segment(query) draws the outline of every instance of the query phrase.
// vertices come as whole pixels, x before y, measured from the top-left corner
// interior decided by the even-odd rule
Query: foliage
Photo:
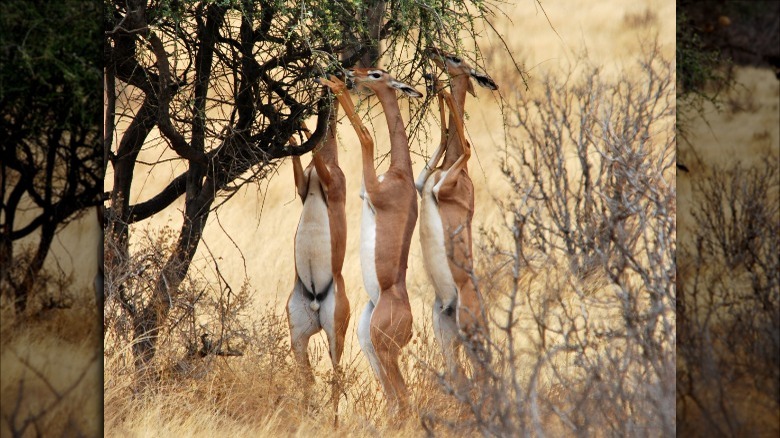
[[[227,360],[209,355],[192,371],[167,374],[143,397],[130,397],[135,370],[129,362],[125,341],[107,337],[106,433],[163,424],[163,434],[179,435],[188,431],[236,436],[277,435],[485,435],[494,436],[615,434],[629,436],[674,433],[675,263],[674,109],[672,64],[652,49],[638,60],[638,66],[614,79],[584,61],[570,68],[566,77],[547,77],[536,94],[519,94],[511,112],[514,141],[507,146],[503,174],[513,190],[501,203],[507,226],[483,231],[476,256],[479,264],[473,273],[491,315],[490,351],[483,363],[486,381],[462,387],[449,380],[428,317],[417,328],[400,362],[411,392],[413,411],[403,418],[388,418],[379,386],[360,349],[347,349],[342,362],[344,373],[340,428],[331,428],[329,386],[332,376],[325,340],[315,336],[311,351],[318,384],[309,387],[297,381],[284,314],[272,303],[255,317],[243,357]],[[144,240],[134,254],[155,253],[174,242],[171,237]],[[161,349],[157,360],[167,364],[174,353]],[[351,329],[347,345],[358,344]],[[549,218],[569,216],[569,222]],[[187,351],[180,343],[176,353]]]
[[[734,86],[734,65],[750,65],[773,68],[777,73],[777,65],[780,54],[777,48],[780,44],[780,4],[775,1],[760,1],[744,3],[687,0],[678,2],[677,25],[677,97],[681,105],[678,114],[678,132],[683,141],[688,141],[687,131],[692,118],[704,115],[704,104],[710,102],[717,106],[721,103],[720,96],[722,92]]]
[[[184,219],[175,245],[154,281],[150,300],[139,309],[133,322],[139,367],[148,364],[155,354],[156,333],[167,318],[196,252],[209,214],[244,184],[268,178],[283,157],[310,152],[326,134],[331,98],[314,80],[325,72],[340,73],[382,42],[387,45],[383,58],[396,77],[403,80],[426,68],[422,51],[428,44],[478,57],[477,22],[489,19],[494,6],[488,2],[423,3],[405,0],[388,3],[361,0],[320,2],[263,0],[223,1],[162,1],[104,1],[106,37],[104,41],[108,98],[106,121],[106,144],[113,173],[107,220],[108,271],[130,259],[130,225],[154,216],[184,196]],[[173,163],[187,169],[176,175],[167,175],[168,185],[142,203],[131,198],[133,183],[147,174],[138,169],[141,150],[156,147],[173,152]],[[303,136],[301,123],[312,116],[317,122],[310,139],[290,145],[291,136]],[[124,284],[109,278],[108,283],[123,289]],[[111,297],[122,297],[122,290],[110,292]],[[467,50],[463,42],[475,43]]]
[[[672,64],[652,48],[640,56],[636,69],[622,72],[616,80],[609,79],[596,67],[580,64],[570,67],[565,78],[545,78],[537,95],[519,95],[510,120],[517,137],[507,148],[502,170],[514,196],[498,200],[504,219],[504,227],[484,230],[480,251],[483,263],[474,273],[494,324],[489,351],[481,365],[488,378],[465,392],[453,388],[454,396],[474,414],[464,421],[485,435],[501,436],[610,434],[636,436],[651,430],[666,436],[674,434],[676,257],[675,189],[673,171],[675,143],[674,126],[675,109]],[[432,422],[455,432],[463,423]]]
[[[679,100],[692,94],[692,95],[709,100],[715,100],[715,95],[710,93],[708,86],[724,82],[726,78],[717,69],[721,60],[720,49],[706,46],[702,39],[702,35],[692,23],[685,11],[681,11],[676,17],[677,23],[677,49],[676,53],[677,63],[677,96]]]

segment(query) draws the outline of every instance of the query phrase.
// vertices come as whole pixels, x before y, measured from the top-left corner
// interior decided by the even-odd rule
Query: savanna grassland
[[[423,270],[418,234],[413,235],[407,280],[414,321],[413,341],[403,350],[401,362],[411,393],[412,413],[402,418],[387,418],[382,393],[358,345],[355,322],[366,301],[359,265],[360,155],[357,138],[345,119],[339,125],[340,164],[347,178],[348,237],[344,276],[352,313],[344,354],[338,429],[329,404],[331,373],[324,334],[315,336],[310,348],[317,384],[307,389],[295,375],[284,308],[293,280],[293,238],[301,209],[289,159],[264,184],[244,186],[212,215],[184,288],[200,299],[196,314],[173,313],[156,358],[157,380],[145,389],[138,389],[126,321],[115,305],[106,311],[107,331],[104,335],[104,428],[106,436],[325,436],[493,434],[505,437],[524,433],[656,436],[674,432],[674,277],[676,185],[674,167],[674,2],[664,1],[543,2],[544,11],[532,1],[504,5],[506,16],[494,17],[495,32],[486,28],[479,43],[485,57],[478,63],[500,85],[497,93],[480,88],[466,102],[466,130],[474,152],[468,168],[475,187],[474,243],[475,275],[491,316],[491,355],[483,364],[490,372],[489,384],[466,394],[452,394],[450,383],[441,377],[442,361],[431,328],[432,289]],[[132,245],[139,256],[137,275],[157,267],[181,219],[181,203],[175,203],[152,220],[135,224]],[[149,146],[138,161],[163,163],[138,168],[149,177],[134,188],[132,202],[148,198],[179,168],[172,152]],[[62,346],[76,327],[75,351],[95,334],[84,318],[71,318],[63,315],[30,325],[30,334],[42,329]],[[373,99],[357,105],[377,144],[379,173],[386,167],[387,129]],[[429,112],[429,135],[414,136],[410,144],[415,175],[438,143],[438,114]],[[198,337],[205,333],[225,342],[224,351],[242,355],[197,357]],[[79,307],[89,308],[93,270],[74,270]],[[3,337],[4,353],[38,341],[34,335]],[[90,387],[86,381],[73,394],[88,404]],[[528,73],[526,82],[515,69],[511,57]],[[54,357],[44,356],[40,366],[53,366]],[[3,399],[11,388],[4,372]],[[53,418],[68,418],[69,413],[52,413]],[[408,107],[402,102],[403,117],[408,121]],[[88,435],[96,425],[81,426]],[[555,185],[565,179],[568,189]]]
[[[476,191],[474,226],[476,275],[493,321],[491,383],[459,401],[438,373],[443,365],[431,331],[430,313],[433,291],[424,273],[417,233],[413,236],[407,281],[414,318],[414,336],[400,359],[412,397],[412,413],[404,418],[387,418],[382,393],[358,345],[354,321],[366,302],[359,266],[360,156],[357,138],[345,119],[338,127],[340,164],[347,178],[348,237],[344,276],[353,314],[346,341],[338,430],[333,428],[329,383],[332,378],[324,334],[315,336],[309,350],[316,368],[316,387],[303,388],[295,375],[283,307],[293,283],[293,239],[301,207],[295,196],[291,163],[285,162],[266,184],[241,188],[211,219],[186,287],[214,294],[219,315],[236,317],[230,321],[205,312],[176,326],[162,342],[157,360],[162,373],[157,390],[139,396],[133,392],[134,371],[129,348],[120,335],[107,335],[105,343],[105,428],[108,435],[254,436],[259,435],[399,435],[492,433],[507,436],[524,430],[658,433],[674,429],[673,315],[672,252],[652,242],[674,242],[673,209],[656,208],[660,203],[674,205],[673,134],[673,2],[639,2],[630,5],[616,2],[545,4],[546,15],[532,2],[506,6],[507,17],[496,17],[494,24],[501,37],[486,29],[479,43],[486,57],[479,63],[499,84],[500,94],[477,88],[477,96],[466,99],[466,129],[475,154],[469,164]],[[656,195],[633,199],[648,215],[631,222],[632,246],[640,270],[654,262],[659,269],[648,287],[642,285],[641,274],[624,267],[610,279],[608,271],[574,243],[568,254],[561,230],[536,231],[554,212],[522,203],[518,179],[529,178],[517,160],[521,150],[535,147],[529,136],[545,115],[561,119],[563,102],[572,125],[563,127],[556,159],[570,167],[572,191],[581,183],[575,141],[582,128],[599,130],[606,140],[582,141],[582,153],[594,161],[594,181],[607,193],[619,178],[602,157],[622,141],[639,149],[621,158]],[[139,225],[134,244],[153,248],[143,256],[155,260],[154,249],[172,244],[164,226],[175,227],[180,214],[174,205],[153,221]],[[372,99],[357,104],[377,144],[379,173],[389,146],[384,119]],[[243,356],[193,359],[185,346],[205,331]],[[438,141],[437,115],[431,110],[429,134],[411,137],[414,172],[419,172]],[[147,181],[133,195],[142,200],[177,166],[175,161],[150,168]],[[626,336],[625,318],[631,314],[652,319],[641,340]],[[171,153],[149,148],[140,162],[152,162]],[[501,39],[529,76],[526,83],[514,67]],[[514,234],[512,218],[528,216],[526,231]],[[566,208],[584,214],[568,194],[562,195]],[[641,348],[653,348],[652,361],[641,362]],[[582,114],[590,95],[596,117]],[[620,112],[636,117],[620,127]],[[598,117],[613,118],[614,128],[605,127]],[[625,421],[635,409],[649,414]],[[608,211],[612,205],[597,199],[592,202]],[[542,169],[543,178],[555,177],[552,169]],[[599,221],[594,218],[587,233],[595,232]],[[643,168],[642,157],[653,166]],[[605,246],[590,254],[604,254]],[[547,100],[560,106],[544,107]]]
[[[0,343],[1,359],[0,395],[2,402],[0,436],[38,436],[57,431],[66,431],[77,436],[99,436],[101,428],[102,399],[100,389],[102,385],[101,316],[95,304],[95,294],[92,285],[98,265],[98,246],[101,242],[98,224],[94,214],[88,214],[67,226],[54,241],[43,270],[35,281],[36,289],[29,299],[27,314],[17,315],[10,297],[4,293],[0,307]],[[38,242],[32,237],[13,245],[17,258],[29,257]],[[17,217],[17,221],[29,221],[36,209],[32,208]],[[12,271],[19,271],[24,262],[11,267]]]

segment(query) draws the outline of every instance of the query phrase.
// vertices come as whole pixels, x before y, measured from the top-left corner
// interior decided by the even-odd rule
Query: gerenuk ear
[[[402,82],[395,80],[391,80],[389,84],[393,88],[398,90],[402,92],[408,96],[416,98],[420,98],[424,95],[412,87]]]
[[[467,90],[472,96],[476,97],[476,95],[474,87],[471,81],[467,81]]]
[[[480,86],[493,90],[497,90],[498,86],[497,85],[492,78],[491,78],[486,74],[480,73],[473,69],[471,69],[470,73],[471,77],[475,79]]]

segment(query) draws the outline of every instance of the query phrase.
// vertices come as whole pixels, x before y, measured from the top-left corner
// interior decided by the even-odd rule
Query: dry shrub
[[[334,429],[330,390],[333,375],[325,343],[316,335],[310,348],[316,383],[313,387],[303,385],[290,351],[288,326],[285,314],[279,311],[278,303],[270,303],[253,316],[243,357],[228,357],[212,355],[195,359],[186,373],[169,367],[167,372],[161,372],[154,385],[145,385],[141,391],[137,388],[138,371],[122,357],[121,348],[111,349],[116,352],[105,356],[105,430],[107,435],[154,430],[156,434],[196,436],[320,435],[331,436],[362,436],[388,433],[406,435],[419,432],[418,415],[423,418],[430,410],[454,418],[457,414],[448,395],[442,391],[436,375],[432,370],[441,368],[441,360],[430,327],[424,326],[417,331],[401,363],[419,414],[404,418],[388,418],[383,394],[361,351],[357,350],[345,355],[342,360],[343,377],[341,382],[340,425]],[[169,356],[168,350],[160,350],[159,357]]]
[[[44,315],[50,310],[71,308],[74,303],[75,295],[73,289],[73,276],[65,273],[58,263],[52,263],[44,268],[40,269],[32,279],[32,283],[26,293],[27,306],[26,313],[18,317],[10,313],[3,316],[6,322],[15,321],[16,326],[20,325],[30,318],[36,319]],[[16,289],[22,287],[25,275],[30,271],[30,267],[36,254],[37,246],[30,244],[16,244],[14,248],[13,262],[3,267],[3,276],[0,280],[0,305],[4,309],[15,299]]]
[[[171,434],[178,435],[183,432],[207,435],[211,433],[228,433],[242,427],[261,428],[275,416],[296,410],[289,406],[301,403],[303,388],[296,383],[294,368],[290,360],[286,319],[269,308],[258,316],[253,325],[242,337],[248,342],[243,345],[242,356],[233,356],[193,353],[192,338],[183,335],[177,327],[168,327],[161,339],[161,348],[155,359],[156,377],[154,385],[137,385],[144,373],[133,366],[130,345],[124,343],[125,337],[106,337],[105,382],[105,429],[107,433],[125,430],[144,430],[144,423],[163,420]],[[207,303],[203,300],[197,302],[197,307]],[[110,331],[122,326],[115,323]],[[189,430],[183,423],[191,422]],[[277,417],[276,422],[288,423]],[[200,308],[193,313],[205,311]]]
[[[508,147],[502,168],[514,195],[498,201],[504,214],[504,227],[482,231],[479,252],[481,260],[474,277],[490,310],[491,328],[481,366],[487,380],[455,396],[471,413],[456,423],[431,418],[432,425],[460,433],[465,426],[491,436],[570,435],[671,436],[675,431],[674,402],[675,380],[675,261],[676,241],[674,163],[674,72],[655,47],[640,57],[636,70],[624,72],[614,80],[582,62],[573,66],[563,78],[547,77],[537,97],[520,92],[509,122],[517,134],[515,142]]]
[[[411,392],[413,413],[403,418],[387,418],[384,397],[361,351],[348,349],[342,360],[340,427],[334,430],[329,395],[333,376],[324,343],[318,335],[310,348],[317,383],[312,387],[301,386],[289,349],[287,321],[275,303],[243,320],[240,312],[205,302],[205,296],[221,296],[224,286],[210,289],[194,279],[185,280],[185,295],[196,298],[173,304],[180,314],[162,334],[155,367],[173,372],[159,372],[157,382],[139,391],[132,382],[138,373],[129,360],[129,305],[134,301],[108,289],[114,302],[106,313],[115,332],[106,337],[106,433],[152,430],[163,435],[228,436],[285,435],[308,436],[427,435],[487,435],[496,436],[593,434],[597,435],[668,436],[674,433],[675,258],[674,111],[673,74],[670,64],[653,49],[640,59],[637,69],[610,80],[597,69],[575,64],[564,78],[548,77],[538,98],[519,93],[510,127],[518,136],[507,149],[503,171],[515,194],[501,201],[507,226],[482,232],[474,277],[489,309],[490,328],[481,347],[479,369],[467,371],[484,379],[459,386],[444,375],[440,349],[434,340],[428,317],[416,326],[413,339],[402,355],[401,368]],[[217,315],[210,330],[227,340],[242,339],[243,357],[195,356],[188,360],[197,366],[181,373],[175,366],[200,333],[194,322],[208,314]],[[118,277],[136,300],[147,300],[148,288],[141,277],[155,278],[157,249],[172,243],[151,237]],[[353,331],[347,345],[357,345]]]
[[[289,435],[363,436],[388,433],[406,435],[419,434],[420,422],[432,417],[457,424],[469,411],[454,401],[444,385],[442,358],[428,319],[423,320],[416,328],[411,342],[400,362],[416,411],[413,415],[401,418],[389,418],[383,392],[360,349],[346,350],[341,363],[343,373],[340,385],[339,428],[334,428],[330,395],[333,373],[324,336],[318,335],[312,338],[310,353],[316,384],[312,387],[303,384],[290,351],[288,322],[282,306],[273,302],[249,315],[249,310],[227,312],[214,298],[220,291],[199,289],[200,294],[188,289],[181,296],[192,298],[172,313],[171,323],[160,335],[160,349],[155,357],[153,380],[149,382],[145,372],[134,367],[130,337],[131,323],[116,296],[110,295],[107,301],[105,347],[105,434],[137,433],[152,430],[155,434],[199,436],[227,435],[232,436]],[[220,329],[242,339],[241,356],[192,354],[190,331],[183,328],[192,324],[187,319],[210,320],[202,313],[222,316],[210,317],[213,324],[230,321],[230,327]],[[141,272],[141,266],[153,270],[155,257],[168,242],[167,232],[152,234],[135,248],[138,259],[127,272]],[[123,279],[126,292],[142,287],[128,275]],[[351,330],[347,344],[358,345],[355,332]],[[202,284],[191,278],[182,284]]]
[[[309,349],[317,383],[313,388],[303,385],[290,351],[288,321],[279,303],[269,303],[250,314],[249,297],[253,292],[246,283],[237,293],[221,278],[217,283],[205,281],[203,273],[191,270],[171,304],[170,316],[159,335],[159,349],[150,368],[138,368],[134,360],[132,338],[134,310],[144,306],[151,293],[151,281],[162,268],[174,236],[167,228],[156,232],[148,232],[134,245],[132,258],[116,265],[117,271],[107,273],[104,345],[105,355],[105,419],[107,432],[137,431],[159,422],[182,424],[181,429],[167,424],[171,434],[219,435],[296,434],[325,433],[334,434],[330,387],[333,377],[326,343],[317,335]],[[361,351],[357,350],[342,358],[341,407],[342,429],[364,436],[369,429],[398,430],[405,424],[386,418],[384,397]],[[424,364],[439,368],[440,363],[429,327],[425,326],[415,334],[410,353],[400,361],[414,398],[427,406],[437,399],[434,376]]]
[[[762,166],[745,169],[739,162],[727,169],[717,168],[695,185],[693,213],[697,226],[692,233],[692,243],[681,248],[680,284],[681,298],[678,302],[679,343],[678,348],[678,419],[687,426],[682,431],[698,430],[708,434],[749,436],[776,436],[780,429],[780,284],[780,249],[777,237],[780,233],[780,207],[778,200],[780,169],[776,156],[769,155]]]
[[[170,297],[169,316],[158,334],[160,355],[149,368],[154,379],[159,378],[161,372],[191,373],[204,371],[197,360],[210,355],[227,356],[240,356],[246,347],[250,334],[243,321],[250,297],[248,284],[244,283],[237,291],[221,277],[218,264],[213,263],[216,280],[209,280],[205,273],[191,269],[175,295]],[[134,245],[133,255],[124,260],[116,261],[106,273],[104,324],[104,346],[106,357],[121,362],[123,367],[134,363],[135,370],[144,371],[146,366],[139,366],[138,353],[133,351],[138,341],[133,341],[135,332],[145,329],[142,325],[147,317],[143,310],[148,308],[154,292],[154,282],[165,266],[168,256],[175,246],[174,233],[168,228],[163,228],[155,232],[145,231]]]

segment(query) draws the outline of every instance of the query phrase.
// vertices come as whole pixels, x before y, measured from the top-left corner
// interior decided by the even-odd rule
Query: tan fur
[[[440,323],[439,327],[456,327],[469,341],[471,348],[466,349],[475,371],[475,378],[480,379],[478,351],[486,328],[481,298],[470,276],[470,272],[473,268],[471,224],[474,212],[474,188],[468,173],[467,163],[471,154],[471,148],[465,137],[463,125],[463,111],[466,93],[475,94],[470,78],[471,67],[463,61],[457,64],[447,59],[449,55],[437,49],[428,49],[432,59],[441,68],[445,69],[451,78],[452,96],[434,80],[434,88],[437,92],[442,124],[442,141],[416,183],[422,197],[434,195],[437,203],[423,202],[428,221],[440,220],[443,232],[445,252],[452,277],[457,289],[457,303],[439,302],[444,307],[455,306],[457,325]],[[459,342],[454,345],[441,345],[454,374],[460,374],[460,367],[453,365]],[[434,238],[420,239],[423,245],[437,244]],[[446,333],[439,339],[459,339],[455,333]],[[441,254],[436,249],[423,247],[423,252],[429,254]],[[449,295],[449,291],[437,291],[437,301]],[[445,102],[450,111],[448,124],[445,117]],[[428,261],[426,267],[432,276],[430,265],[442,261]],[[436,167],[443,154],[445,158],[440,166]],[[421,236],[431,234],[426,230],[421,230]],[[426,222],[425,226],[432,227],[438,225]],[[455,379],[462,379],[462,375],[454,375]],[[449,317],[444,315],[434,315],[440,318]]]
[[[376,225],[375,255],[374,260],[380,293],[370,318],[370,338],[379,363],[378,375],[391,409],[396,412],[405,411],[408,406],[408,392],[398,364],[399,351],[412,339],[412,315],[406,288],[407,263],[411,238],[417,218],[417,205],[408,142],[395,91],[401,85],[387,73],[376,69],[352,69],[349,74],[351,79],[374,92],[382,105],[390,131],[391,157],[389,168],[380,181],[377,177],[373,161],[374,143],[358,116],[342,81],[332,77],[321,82],[331,88],[341,103],[361,142],[363,161],[363,175],[366,195],[375,213]],[[381,78],[371,78],[372,74],[380,74]]]
[[[346,179],[338,163],[338,154],[336,138],[337,105],[330,121],[330,128],[324,143],[321,148],[314,152],[312,160],[304,171],[298,157],[293,157],[293,168],[296,188],[304,204],[311,184],[320,184],[326,200],[330,239],[332,281],[335,303],[332,316],[333,327],[323,323],[320,315],[320,326],[326,330],[329,341],[336,344],[331,346],[331,359],[336,377],[332,390],[332,399],[335,415],[335,422],[338,423],[338,396],[340,392],[338,386],[341,379],[340,359],[343,353],[346,333],[350,317],[350,306],[346,293],[342,270],[345,256],[347,235],[347,222],[345,209],[346,201]],[[313,380],[308,355],[296,354],[295,356],[309,381]],[[293,322],[290,310],[290,301],[294,298],[295,288],[288,301],[288,319],[291,325],[291,335]],[[296,281],[300,282],[300,278],[296,269]],[[317,178],[312,178],[312,171],[316,171]]]

